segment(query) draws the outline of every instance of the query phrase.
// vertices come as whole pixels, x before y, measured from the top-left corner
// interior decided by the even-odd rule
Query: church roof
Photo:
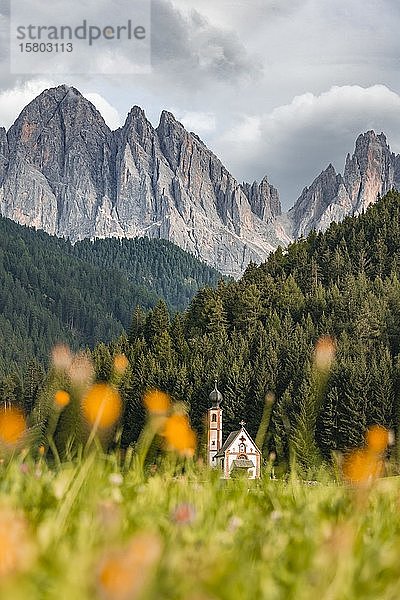
[[[223,457],[223,456],[225,452],[233,442],[237,436],[241,431],[242,430],[238,430],[238,431],[231,432],[228,437],[219,451],[216,455],[215,458]]]
[[[242,429],[232,432],[229,435],[225,441],[223,445],[214,458],[223,458],[225,453],[229,448],[241,432],[245,432],[253,444],[256,451],[257,451],[261,454],[260,450],[254,442],[252,438],[244,427],[242,427]]]

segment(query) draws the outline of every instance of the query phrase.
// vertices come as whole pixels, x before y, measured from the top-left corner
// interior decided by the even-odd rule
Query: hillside
[[[220,276],[217,272],[168,242],[144,239],[119,241],[114,239],[92,242],[87,241],[73,246],[68,242],[19,225],[0,217],[0,341],[1,345],[0,372],[4,372],[13,364],[21,368],[34,356],[41,362],[47,359],[49,350],[56,341],[63,340],[75,347],[95,344],[100,341],[109,341],[129,327],[134,309],[138,305],[147,309],[155,305],[160,298],[164,299],[171,310],[183,309],[199,287],[206,285],[215,285]]]
[[[275,450],[281,463],[287,460],[289,444],[296,447],[300,461],[309,458],[308,427],[313,429],[322,456],[329,457],[332,450],[343,450],[361,444],[366,427],[374,423],[397,429],[400,410],[399,386],[400,314],[400,195],[392,192],[358,218],[348,218],[340,225],[333,224],[325,234],[311,234],[307,239],[292,244],[287,251],[278,250],[260,267],[250,266],[240,282],[222,283],[217,288],[198,291],[187,312],[170,321],[160,308],[139,319],[130,346],[123,340],[112,345],[128,354],[132,365],[130,377],[126,383],[127,419],[126,442],[139,431],[141,393],[148,384],[157,385],[190,404],[193,423],[200,432],[214,378],[218,378],[223,396],[225,436],[244,417],[250,432],[254,435],[260,422],[266,393],[272,391],[276,396],[270,433],[264,451]],[[322,409],[314,420],[313,414],[315,383],[312,367],[312,354],[316,340],[327,333],[337,340],[337,360],[325,394]],[[108,360],[102,348],[94,353],[101,364]]]

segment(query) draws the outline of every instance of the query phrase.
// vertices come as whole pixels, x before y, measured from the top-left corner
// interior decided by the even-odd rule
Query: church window
[[[243,443],[242,442],[239,446],[239,453],[245,453],[246,451],[246,445]]]
[[[215,446],[215,440],[213,440],[212,443],[213,446]]]
[[[212,422],[216,422],[217,420],[217,416],[214,412],[214,414],[212,414]]]

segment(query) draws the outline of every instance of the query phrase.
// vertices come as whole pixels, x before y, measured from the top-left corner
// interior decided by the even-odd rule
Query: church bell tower
[[[220,404],[224,398],[217,388],[217,382],[216,380],[214,389],[209,396],[209,399],[211,403],[211,407],[208,411],[208,431],[207,454],[207,458],[209,466],[216,467],[217,463],[215,456],[222,447],[222,409],[220,408]]]

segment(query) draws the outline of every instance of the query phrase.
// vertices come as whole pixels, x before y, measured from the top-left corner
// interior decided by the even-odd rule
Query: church
[[[220,407],[223,397],[217,387],[217,382],[215,382],[215,386],[209,397],[212,406],[208,411],[208,425],[207,454],[208,464],[214,468],[220,468],[222,472],[222,477],[227,479],[238,474],[246,474],[249,479],[255,479],[260,477],[261,471],[261,453],[253,440],[245,428],[245,422],[241,421],[239,430],[230,433],[223,444],[222,415],[223,409]]]

